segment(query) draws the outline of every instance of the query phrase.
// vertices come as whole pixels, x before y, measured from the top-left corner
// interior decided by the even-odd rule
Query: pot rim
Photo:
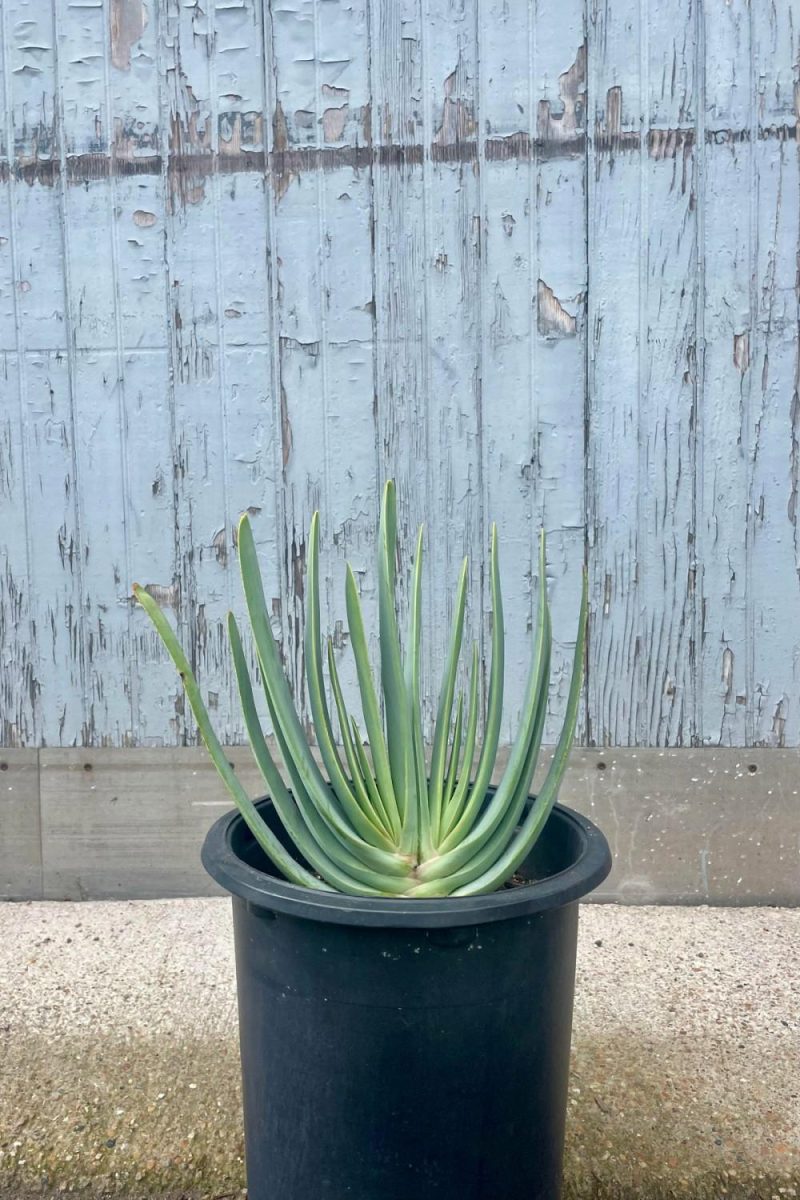
[[[202,864],[211,877],[233,895],[257,907],[303,919],[336,924],[412,928],[436,928],[483,923],[531,915],[572,903],[598,886],[609,874],[612,861],[607,839],[591,820],[559,803],[553,809],[541,837],[553,820],[568,823],[577,834],[580,848],[573,862],[560,872],[520,886],[475,896],[413,899],[405,897],[360,897],[332,891],[316,891],[252,868],[233,851],[232,834],[245,821],[236,808],[225,813],[210,828],[201,851]],[[255,803],[260,806],[272,803],[267,797]]]

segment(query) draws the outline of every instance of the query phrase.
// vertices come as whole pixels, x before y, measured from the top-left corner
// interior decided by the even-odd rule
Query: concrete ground
[[[19,1200],[36,1195],[215,1200],[244,1196],[234,986],[229,906],[225,899],[102,903],[33,903],[0,905],[0,1197]],[[591,905],[582,908],[566,1171],[566,1200],[720,1198],[771,1200],[800,1195],[800,910],[618,907]]]

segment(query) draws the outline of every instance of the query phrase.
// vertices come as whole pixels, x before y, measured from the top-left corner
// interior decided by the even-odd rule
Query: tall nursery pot
[[[605,879],[612,862],[605,837],[588,819],[558,805],[514,886],[489,895],[434,900],[363,898],[306,889],[283,881],[267,861],[238,812],[225,815],[209,831],[202,853],[207,872],[232,894],[242,1062],[248,1200],[556,1200],[560,1194],[578,920],[578,900]],[[276,834],[284,836],[270,802],[261,800],[258,808]]]

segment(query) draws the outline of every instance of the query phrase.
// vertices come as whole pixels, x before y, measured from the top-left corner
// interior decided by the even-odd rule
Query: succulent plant
[[[442,897],[490,893],[506,883],[529,855],[555,803],[574,734],[580,698],[587,605],[585,574],[566,715],[549,769],[532,802],[528,798],[541,747],[548,699],[552,636],[546,589],[544,532],[540,537],[538,615],[534,635],[533,659],[518,732],[498,787],[489,791],[497,756],[504,686],[504,632],[496,527],[491,532],[492,656],[482,742],[479,746],[479,660],[477,644],[472,646],[469,697],[455,695],[465,616],[468,564],[465,559],[460,576],[429,765],[426,760],[420,702],[420,657],[423,530],[419,531],[414,559],[407,644],[402,654],[395,601],[397,519],[395,489],[390,481],[384,489],[380,518],[378,568],[379,638],[384,720],[370,664],[358,589],[352,568],[346,568],[346,608],[360,694],[364,732],[346,707],[330,637],[327,642],[328,676],[341,739],[337,742],[324,682],[319,590],[319,514],[312,517],[309,544],[305,660],[310,706],[322,770],[313,754],[293,701],[270,624],[253,536],[247,514],[239,524],[238,553],[244,592],[269,715],[289,786],[276,764],[259,720],[247,659],[234,615],[227,616],[231,650],[249,742],[272,803],[298,855],[290,854],[267,825],[237,777],[215,733],[191,667],[166,616],[146,590],[134,584],[134,594],[150,616],[180,674],[201,735],[217,769],[257,842],[288,881],[308,887],[365,896]]]

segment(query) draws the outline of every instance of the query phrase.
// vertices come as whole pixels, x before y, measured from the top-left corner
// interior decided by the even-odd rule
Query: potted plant
[[[379,533],[379,639],[384,718],[371,670],[354,572],[347,570],[346,603],[366,737],[346,706],[330,639],[326,644],[331,706],[324,685],[319,593],[319,519],[313,515],[309,543],[305,661],[311,711],[324,773],[313,756],[294,706],[270,623],[248,516],[240,522],[237,552],[267,709],[287,778],[281,775],[262,730],[241,637],[232,614],[227,625],[246,727],[268,796],[253,803],[234,773],[212,727],[193,673],[168,621],[148,593],[134,587],[179,671],[201,735],[237,807],[214,824],[202,849],[205,867],[233,896],[249,1200],[554,1200],[560,1189],[579,898],[598,884],[611,867],[607,842],[590,821],[555,803],[575,730],[581,688],[587,602],[585,578],[566,716],[551,764],[537,793],[529,795],[543,735],[550,673],[551,627],[545,584],[545,540],[541,536],[538,611],[531,671],[518,734],[499,785],[490,787],[499,742],[504,672],[504,636],[496,529],[491,537],[492,651],[488,699],[479,746],[479,661],[473,646],[469,697],[454,699],[465,614],[467,563],[461,572],[430,760],[426,762],[420,706],[422,531],[414,556],[408,638],[402,654],[395,603],[396,507],[392,483],[383,493]]]

